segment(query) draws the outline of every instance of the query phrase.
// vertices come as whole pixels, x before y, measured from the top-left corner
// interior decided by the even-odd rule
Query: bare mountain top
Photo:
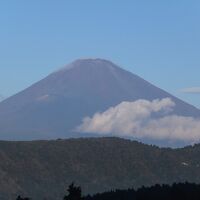
[[[99,58],[85,58],[83,59],[78,59],[67,65],[57,71],[58,72],[65,72],[67,70],[74,68],[79,68],[77,67],[86,68],[100,68],[98,67],[103,68],[105,68],[112,70],[118,67],[115,64],[108,60]]]

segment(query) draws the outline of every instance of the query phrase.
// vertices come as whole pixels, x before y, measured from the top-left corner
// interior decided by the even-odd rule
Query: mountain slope
[[[196,108],[174,97],[168,93],[154,86],[136,75],[135,75],[120,68],[111,62],[101,59],[80,59],[68,65],[62,69],[52,74],[23,91],[0,103],[0,139],[15,139],[19,140],[36,139],[43,139],[76,136],[76,134],[72,131],[76,126],[80,124],[84,116],[91,116],[98,111],[104,111],[110,107],[118,104],[123,101],[134,101],[140,99],[154,100],[153,99],[169,97],[176,103],[174,113],[185,116],[200,117],[200,111]]]
[[[163,183],[184,182],[186,181],[200,183],[200,173],[199,175],[200,160],[199,156],[200,152],[200,144],[193,147],[186,147],[182,149],[159,148],[154,146],[145,145],[137,142],[115,138],[90,138],[86,139],[74,139],[51,141],[19,142],[0,142],[0,200],[11,200],[19,194],[30,196],[34,199],[42,200],[45,197],[50,200],[60,200],[63,195],[68,184],[74,181],[82,186],[84,194],[89,193],[93,193],[105,191],[115,188],[128,189],[126,188],[153,185],[157,183]]]

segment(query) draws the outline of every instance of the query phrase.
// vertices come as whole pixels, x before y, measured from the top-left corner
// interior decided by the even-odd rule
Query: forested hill
[[[91,194],[106,191],[117,188],[120,189],[137,188],[143,185],[147,186],[157,184],[155,183],[192,182],[200,183],[200,145],[196,145],[192,147],[187,147],[180,149],[159,148],[155,146],[151,146],[136,142],[117,138],[90,138],[86,139],[75,139],[48,141],[18,142],[10,142],[0,141],[0,200],[10,200],[15,198],[19,194],[26,196],[30,196],[34,199],[40,200],[46,197],[55,200],[62,198],[67,185],[73,181],[81,186],[84,194],[90,193]]]
[[[91,196],[84,197],[83,200],[135,200],[199,200],[200,198],[200,185],[187,183],[181,183],[177,184],[173,184],[172,186],[166,185],[157,185],[149,187],[144,187],[140,188],[137,190],[132,189],[124,190],[118,190],[109,192],[101,193],[103,194],[98,194]]]

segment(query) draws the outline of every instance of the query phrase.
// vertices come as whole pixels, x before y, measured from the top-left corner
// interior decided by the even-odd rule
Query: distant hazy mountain
[[[0,200],[11,200],[15,199],[17,195],[29,196],[36,200],[41,200],[45,199],[52,200],[58,200],[62,199],[68,185],[73,181],[81,185],[84,193],[93,193],[105,191],[116,188],[126,189],[132,187],[136,188],[138,187],[152,185],[160,183],[186,182],[184,181],[200,183],[200,145],[173,150],[168,148],[158,148],[154,146],[145,145],[137,142],[114,138],[101,138],[97,139],[75,139],[51,141],[19,142],[0,142]]]
[[[186,116],[200,117],[200,111],[196,108],[186,103],[164,91],[154,86],[136,75],[133,74],[120,68],[111,62],[103,59],[81,59],[73,62],[62,69],[53,73],[25,90],[11,97],[0,103],[0,139],[14,139],[21,140],[59,138],[68,137],[85,136],[83,133],[79,134],[71,131],[80,124],[84,116],[91,116],[98,111],[104,111],[110,107],[118,104],[123,101],[134,101],[140,99],[155,100],[153,99],[169,97],[177,104],[173,113]]]

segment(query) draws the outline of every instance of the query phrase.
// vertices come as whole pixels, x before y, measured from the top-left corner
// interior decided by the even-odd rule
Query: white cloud
[[[92,118],[88,117],[84,118],[82,123],[76,130],[80,132],[95,133],[103,135],[108,135],[110,134],[118,136],[125,136],[137,138],[147,138],[159,140],[167,139],[168,140],[176,140],[183,141],[194,142],[200,139],[200,119],[196,119],[191,117],[188,117],[172,115],[168,112],[172,111],[175,104],[170,98],[165,98],[161,100],[146,101],[148,100],[138,100],[134,102],[123,102],[116,106],[109,109],[102,113],[96,113]],[[159,114],[160,117],[154,117]]]
[[[142,133],[141,131],[142,136],[144,136],[155,139],[165,139],[174,140],[185,141],[194,142],[199,141],[200,137],[200,119],[196,119],[192,117],[188,117],[172,115],[173,116],[166,116],[159,119],[149,120],[145,127],[142,128]]]
[[[193,87],[189,88],[185,88],[180,91],[183,93],[194,93],[192,94],[200,93],[200,87]]]

